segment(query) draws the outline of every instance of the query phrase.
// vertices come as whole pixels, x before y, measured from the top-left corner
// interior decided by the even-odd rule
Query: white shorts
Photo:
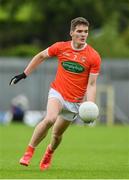
[[[60,114],[65,120],[72,121],[76,120],[79,116],[78,113],[79,107],[81,103],[74,103],[64,100],[62,96],[59,92],[52,88],[49,90],[48,97],[49,98],[57,98],[60,102],[61,103],[63,108]]]

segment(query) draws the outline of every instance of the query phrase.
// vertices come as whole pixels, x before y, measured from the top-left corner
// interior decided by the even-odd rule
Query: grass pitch
[[[92,127],[73,125],[69,127],[64,136],[62,143],[56,151],[54,155],[52,166],[50,169],[44,172],[40,172],[39,167],[39,163],[42,156],[50,139],[50,132],[47,138],[38,147],[33,158],[29,167],[20,166],[18,162],[19,162],[19,158],[23,155],[24,151],[33,132],[33,128],[28,127],[22,124],[12,124],[8,126],[0,126],[0,178],[3,179],[83,179],[125,179],[129,178],[129,126],[115,126],[111,127],[101,126]]]

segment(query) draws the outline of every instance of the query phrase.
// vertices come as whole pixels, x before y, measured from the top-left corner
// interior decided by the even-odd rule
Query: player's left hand
[[[25,79],[27,77],[25,73],[24,72],[21,74],[17,75],[12,78],[9,84],[10,85],[12,85],[18,83],[21,79]]]

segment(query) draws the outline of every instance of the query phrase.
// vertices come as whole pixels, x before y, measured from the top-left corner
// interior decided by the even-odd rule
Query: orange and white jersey
[[[63,97],[66,100],[70,102],[81,102],[85,94],[87,87],[88,82],[89,74],[98,74],[100,70],[101,60],[101,59],[98,53],[90,46],[86,44],[85,44],[84,48],[77,50],[79,49],[74,49],[72,45],[72,41],[68,41],[64,42],[58,42],[54,44],[48,48],[48,56],[51,57],[56,56],[58,59],[58,66],[56,75],[55,80],[51,83],[51,87],[58,91]]]

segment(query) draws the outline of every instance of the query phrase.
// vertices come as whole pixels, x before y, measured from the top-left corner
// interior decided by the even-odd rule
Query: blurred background
[[[16,86],[10,86],[8,85],[11,78],[15,75],[22,72],[33,56],[40,51],[57,41],[64,41],[70,39],[69,33],[70,25],[70,21],[74,18],[81,16],[85,17],[90,23],[90,29],[88,43],[94,47],[100,54],[102,58],[102,69],[98,80],[97,103],[100,108],[100,116],[98,122],[106,125],[119,124],[129,124],[129,0],[123,0],[111,0],[107,1],[99,0],[37,0],[0,0],[0,83],[0,123],[5,124],[13,120],[23,121],[34,126],[43,115],[46,107],[48,90],[49,86],[55,75],[56,71],[57,63],[56,59],[50,59],[43,64],[24,81],[22,81]]]

